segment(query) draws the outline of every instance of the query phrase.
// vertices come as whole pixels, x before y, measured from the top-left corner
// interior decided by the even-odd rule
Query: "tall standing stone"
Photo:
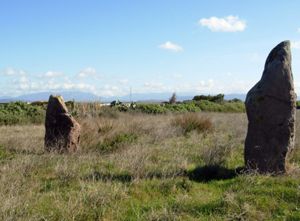
[[[60,96],[53,96],[51,95],[49,99],[46,113],[45,126],[46,131],[45,136],[45,150],[51,152],[51,151],[62,152],[74,152],[78,149],[79,145],[80,133],[80,126],[72,116],[70,115],[62,97]]]
[[[296,96],[294,89],[293,77],[291,67],[291,54],[289,41],[284,41],[275,47],[270,53],[266,61],[263,74],[261,79],[248,93],[245,101],[247,114],[249,122],[248,125],[248,131],[245,143],[245,160],[246,168],[252,170],[256,170],[261,173],[282,173],[286,170],[285,166],[287,153],[294,147],[296,104]]]

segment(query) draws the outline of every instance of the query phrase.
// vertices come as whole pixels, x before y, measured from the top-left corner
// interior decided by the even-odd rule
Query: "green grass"
[[[300,220],[300,178],[299,169],[300,155],[298,151],[294,152],[288,175],[277,176],[250,174],[241,174],[234,172],[243,165],[243,144],[247,122],[244,114],[199,114],[200,119],[209,118],[213,124],[213,128],[206,132],[193,130],[186,134],[171,122],[181,115],[135,115],[122,113],[116,117],[87,118],[79,120],[82,126],[82,134],[85,138],[82,142],[83,150],[74,154],[51,154],[43,152],[43,125],[32,127],[32,131],[28,131],[28,126],[0,126],[0,220],[145,220]],[[105,149],[94,149],[91,142],[105,144]],[[16,134],[22,134],[16,141]],[[296,139],[296,149],[300,146]],[[35,139],[31,139],[33,134],[37,135]]]
[[[253,175],[241,175],[231,179],[215,180],[207,182],[199,182],[191,180],[187,177],[183,176],[171,178],[148,178],[137,180],[123,179],[129,175],[121,175],[109,170],[110,177],[105,179],[85,179],[85,172],[79,172],[72,175],[60,175],[55,172],[55,167],[62,162],[64,157],[54,157],[54,159],[45,162],[38,171],[34,169],[25,176],[20,191],[24,204],[20,204],[2,214],[2,219],[10,214],[17,219],[30,219],[34,217],[38,219],[57,220],[172,220],[222,220],[226,219],[239,220],[284,220],[297,220],[299,216],[300,195],[299,188],[300,183],[299,178],[286,176],[276,177]],[[124,177],[121,179],[114,179],[114,177]],[[30,188],[32,192],[25,192]]]

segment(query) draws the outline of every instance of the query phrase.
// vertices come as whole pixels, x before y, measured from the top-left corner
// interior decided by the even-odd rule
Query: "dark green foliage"
[[[6,125],[23,124],[32,123],[36,124],[40,124],[44,122],[45,113],[45,109],[41,106],[28,104],[24,102],[14,102],[10,103],[0,104],[0,125]]]
[[[245,106],[243,102],[229,102],[219,103],[211,102],[206,100],[202,100],[204,101],[196,102],[196,106],[198,106],[202,111],[213,112],[235,112],[233,113],[241,112],[245,112]]]
[[[157,104],[137,104],[136,109],[137,110],[144,113],[153,114],[160,114],[167,113],[168,109],[164,106]]]
[[[205,96],[207,95],[198,95],[194,96],[193,100],[196,101],[209,101],[213,102],[220,103],[224,101],[224,94],[220,94],[213,96],[209,95]]]
[[[244,103],[240,101],[234,102],[224,102],[220,103],[212,102],[207,100],[203,100],[201,101],[193,101],[181,103],[173,104],[137,104],[135,110],[137,110],[144,113],[153,114],[177,113],[192,112],[198,112],[202,111],[209,112],[245,112],[245,108]]]

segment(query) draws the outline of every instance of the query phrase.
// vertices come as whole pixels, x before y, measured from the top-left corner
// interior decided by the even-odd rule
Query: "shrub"
[[[213,96],[209,95],[205,96],[207,95],[198,95],[194,96],[193,100],[196,101],[200,101],[204,100],[213,102],[220,103],[224,101],[224,94],[220,94]]]
[[[45,110],[42,108],[44,107],[28,104],[24,102],[10,102],[12,103],[1,104],[0,107],[0,125],[6,125],[21,124],[32,123],[39,124],[44,122],[45,114]]]
[[[132,143],[137,140],[138,136],[136,134],[132,133],[120,133],[110,138],[106,138],[102,143],[98,143],[97,147],[95,148],[99,151],[104,153],[108,153],[116,150],[123,146],[123,145]]]
[[[215,112],[245,112],[245,106],[243,102],[231,102],[217,103],[206,100],[202,100],[202,101],[195,102],[195,105],[201,109],[202,111]]]
[[[213,126],[211,120],[208,118],[204,117],[200,117],[199,115],[191,113],[190,113],[179,116],[178,116],[172,121],[173,125],[178,127],[182,128],[184,134],[186,134],[194,130],[195,130],[200,133],[201,132],[206,132],[211,131]]]
[[[158,104],[137,104],[136,106],[136,110],[137,110],[144,113],[153,114],[160,114],[167,113],[168,109],[165,107]]]
[[[137,104],[135,110],[137,110],[144,113],[153,114],[164,114],[169,112],[172,113],[198,112],[202,111],[211,112],[245,112],[245,106],[243,102],[226,102],[218,103],[206,100],[202,100],[200,101],[193,101],[181,103],[171,104]]]

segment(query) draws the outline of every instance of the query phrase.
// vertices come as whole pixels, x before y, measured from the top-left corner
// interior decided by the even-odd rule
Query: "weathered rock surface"
[[[80,126],[72,116],[70,115],[62,97],[60,96],[53,96],[51,95],[49,99],[46,114],[45,127],[46,131],[45,136],[45,147],[46,151],[56,151],[61,153],[64,152],[75,152],[79,148],[80,130]]]
[[[247,169],[256,170],[261,173],[282,173],[286,170],[285,166],[287,153],[294,147],[296,104],[296,96],[294,89],[293,77],[291,67],[291,54],[289,41],[284,41],[275,47],[270,53],[266,61],[264,71],[261,79],[248,93],[245,101],[247,114],[249,122],[248,127],[248,131],[245,143],[245,162]]]

